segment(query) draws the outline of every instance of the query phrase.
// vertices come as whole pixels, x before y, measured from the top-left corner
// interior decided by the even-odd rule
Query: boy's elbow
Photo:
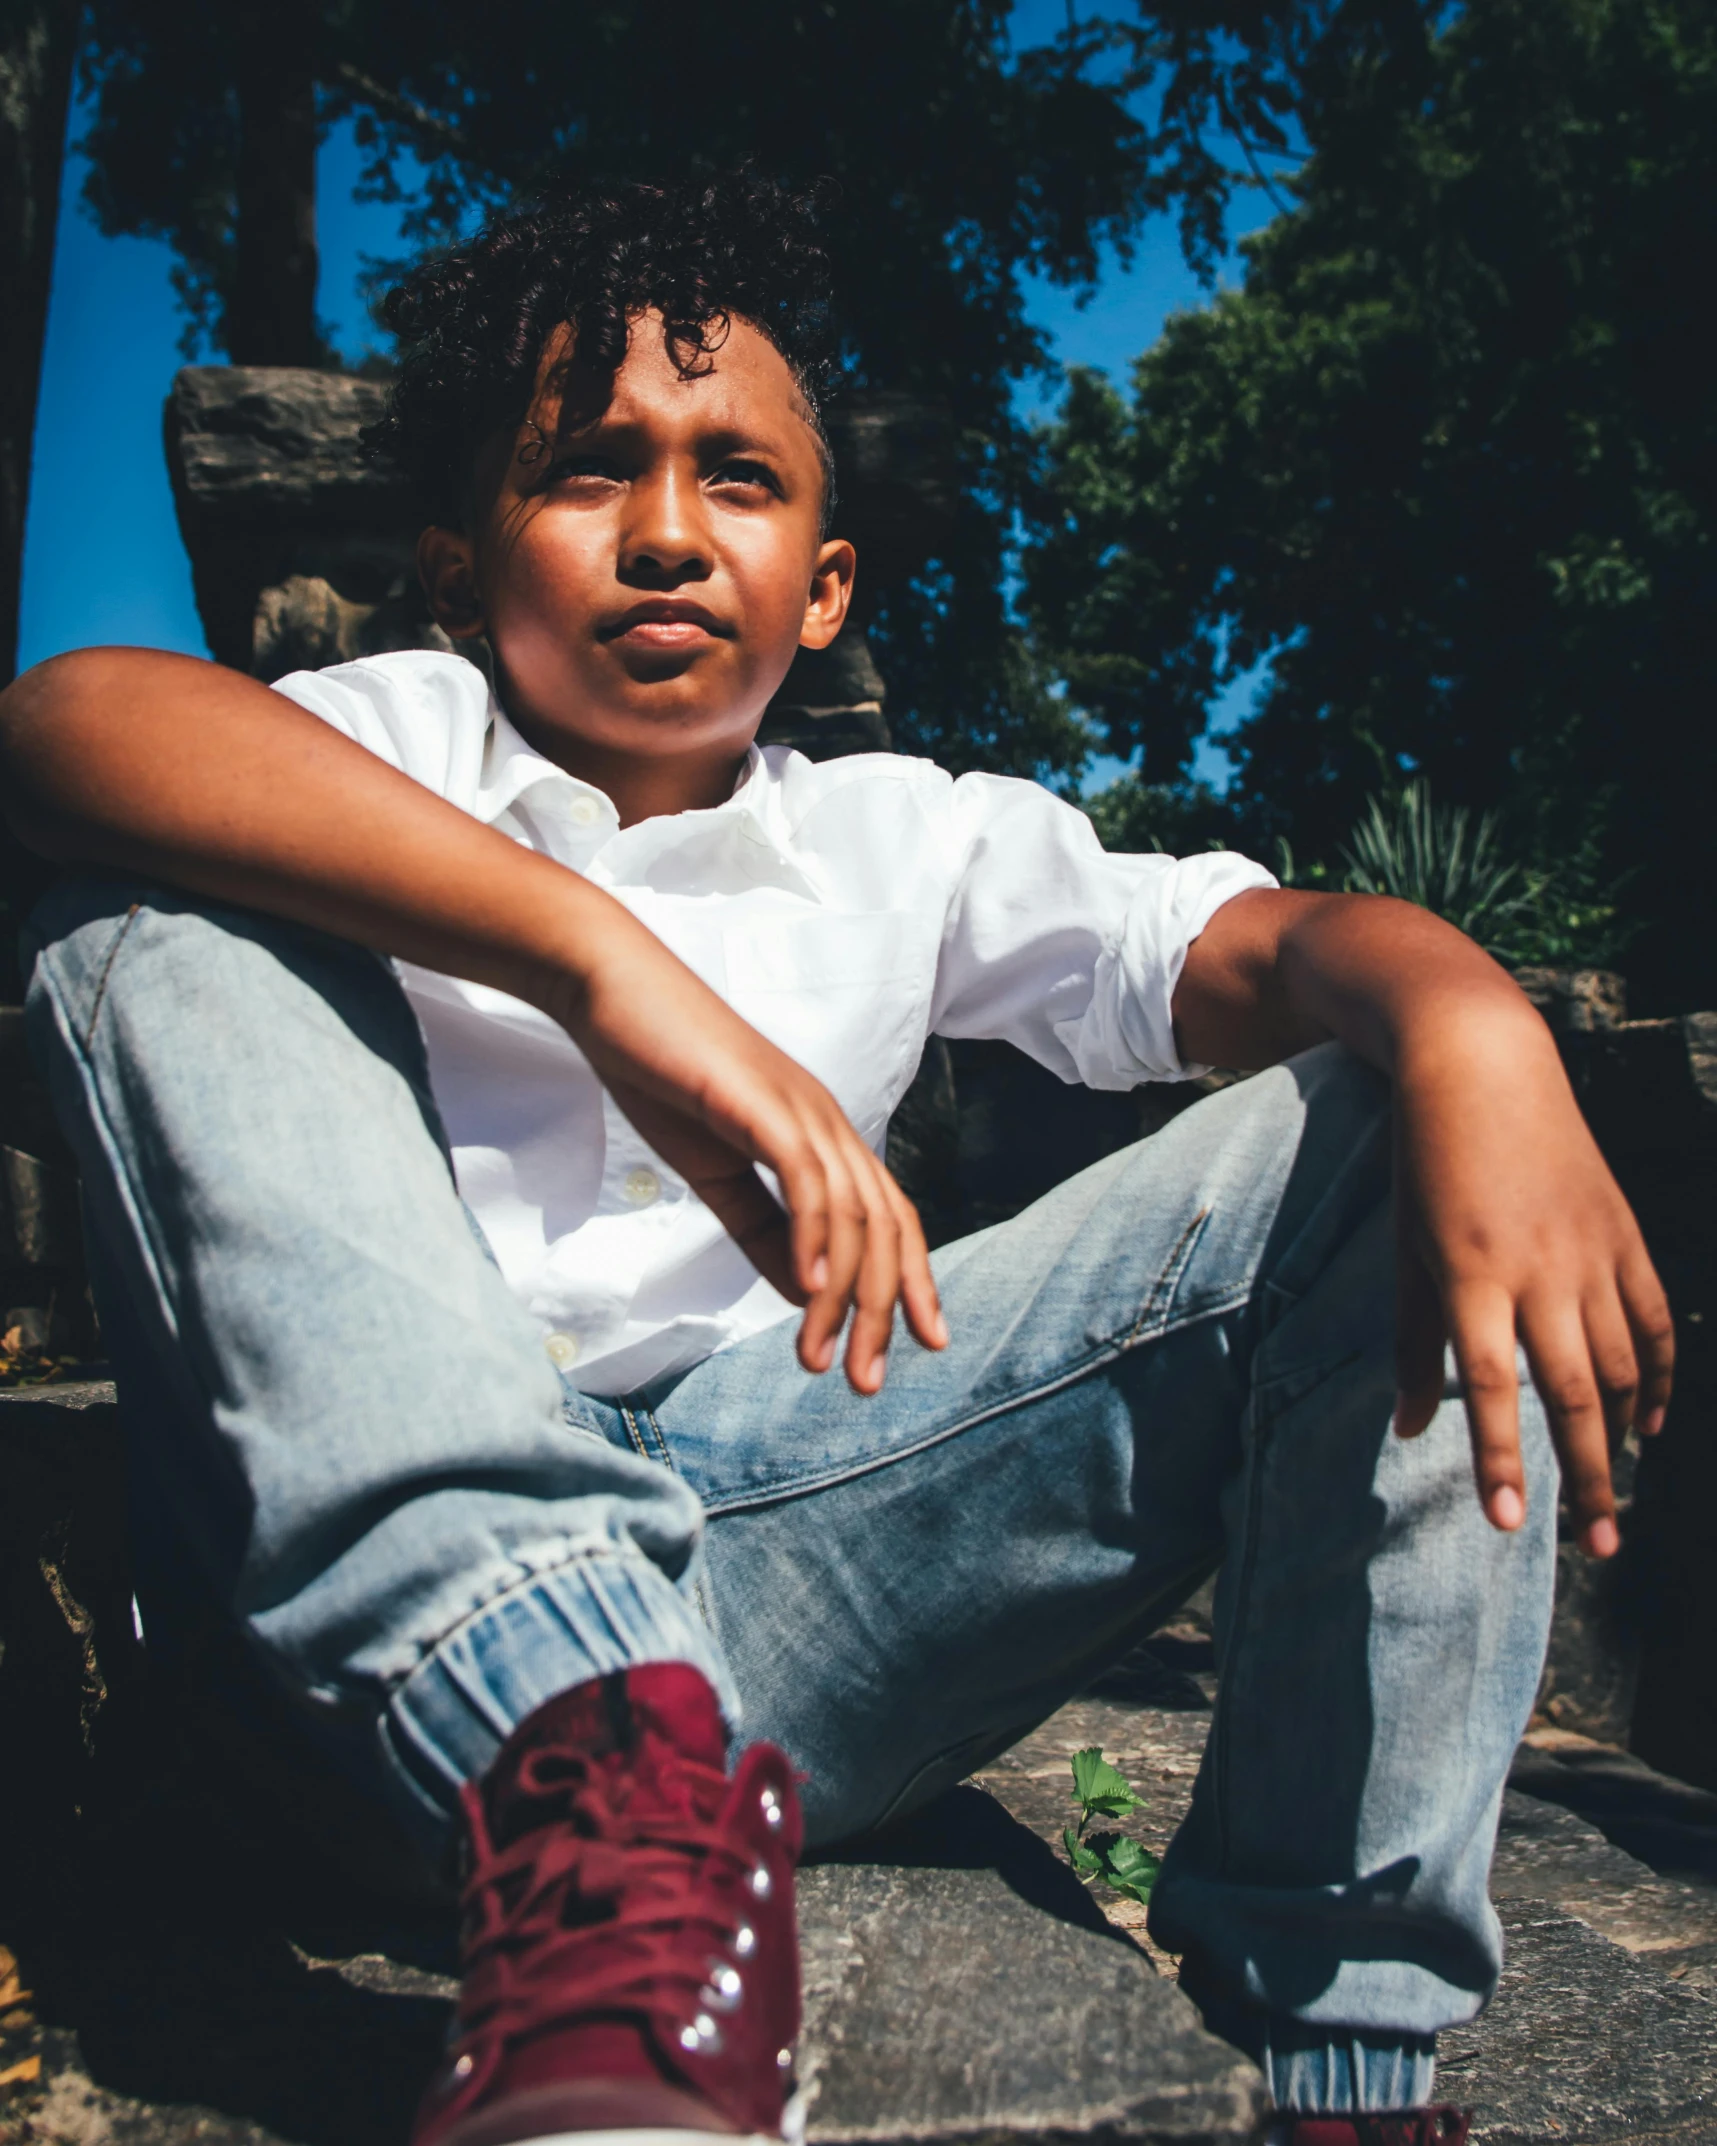
[[[98,647],[57,654],[25,670],[0,692],[0,751],[10,764],[11,756],[59,717],[93,700],[114,683],[115,658],[123,670],[123,659],[139,652]]]
[[[80,768],[100,747],[100,723],[107,711],[121,711],[135,694],[154,652],[118,647],[93,647],[57,655],[27,669],[0,692],[0,808],[13,835],[31,851],[56,861],[70,861],[79,850],[73,834]]]
[[[11,736],[20,729],[76,708],[96,705],[117,691],[134,689],[163,664],[189,664],[196,659],[167,656],[163,652],[133,647],[99,645],[61,653],[28,668],[0,692],[0,736]]]

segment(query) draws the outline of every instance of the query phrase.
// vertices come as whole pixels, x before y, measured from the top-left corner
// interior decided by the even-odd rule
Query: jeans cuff
[[[731,1735],[741,1718],[737,1691],[712,1634],[687,1599],[648,1559],[623,1552],[587,1553],[488,1602],[449,1634],[392,1693],[380,1722],[384,1754],[425,1848],[436,1853],[457,1811],[460,1787],[484,1773],[502,1742],[531,1712],[561,1692],[594,1678],[646,1663],[681,1662],[696,1668],[714,1689]]]
[[[1436,2077],[1435,2035],[1392,2034],[1386,2030],[1326,2028],[1267,2016],[1261,2059],[1276,2107],[1297,2113],[1378,2112],[1422,2107],[1431,2103]]]
[[[1436,2034],[1384,2028],[1335,2026],[1299,2020],[1241,2000],[1201,1993],[1197,1998],[1206,2027],[1250,2056],[1265,2073],[1276,2108],[1300,2114],[1379,2112],[1422,2107],[1430,2103],[1435,2083]]]

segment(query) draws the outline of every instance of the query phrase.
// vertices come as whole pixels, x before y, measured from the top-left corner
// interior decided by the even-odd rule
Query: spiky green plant
[[[1468,807],[1436,807],[1427,783],[1416,777],[1392,803],[1373,795],[1343,855],[1348,867],[1346,885],[1350,891],[1392,895],[1431,910],[1492,951],[1504,947],[1524,913],[1533,908],[1539,890],[1520,865],[1501,856],[1496,815],[1488,811],[1474,823]]]

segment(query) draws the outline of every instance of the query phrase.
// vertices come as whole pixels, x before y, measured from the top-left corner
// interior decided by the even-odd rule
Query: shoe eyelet
[[[749,1888],[754,1896],[759,1899],[768,1899],[772,1891],[772,1880],[766,1865],[758,1864],[754,1869],[749,1880]]]
[[[699,2001],[714,2012],[731,2013],[737,2009],[744,1995],[744,1980],[732,1965],[718,1958],[709,1960],[709,1981],[699,1992]]]
[[[719,2055],[725,2046],[719,2029],[708,2013],[700,2012],[690,2024],[682,2028],[679,2038],[680,2046],[689,2053],[703,2055]]]
[[[475,2058],[468,2052],[464,2052],[454,2061],[451,2067],[452,2075],[457,2079],[462,2080],[469,2077],[475,2066]]]
[[[748,1959],[755,1953],[757,1944],[755,1931],[748,1925],[743,1925],[735,1934],[732,1941],[732,1950],[735,1956],[741,1960]]]
[[[761,1791],[760,1801],[765,1824],[774,1829],[782,1826],[784,1815],[780,1803],[773,1789],[766,1787]]]
[[[790,2049],[784,2048],[778,2051],[776,2060],[779,2069],[785,2072],[791,2070],[792,2064],[792,2053]]]

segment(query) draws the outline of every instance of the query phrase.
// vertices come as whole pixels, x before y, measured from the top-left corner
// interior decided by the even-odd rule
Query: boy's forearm
[[[58,862],[128,870],[326,929],[399,957],[495,986],[565,1017],[565,1000],[604,934],[641,928],[601,890],[463,813],[268,687],[212,664],[148,651],[98,650],[61,658],[27,674],[0,696],[0,763],[7,817],[27,847]]]
[[[912,1209],[824,1086],[749,1026],[610,894],[443,801],[288,700],[251,680],[187,658],[113,649],[57,659],[0,694],[0,791],[10,823],[31,849],[59,862],[130,870],[325,929],[378,950],[506,991],[542,1008],[578,1041],[614,1099],[782,1295],[808,1304],[798,1351],[808,1371],[828,1369],[845,1326],[848,1376],[861,1393],[878,1390],[897,1301],[925,1347],[947,1343],[922,1233]],[[753,1165],[768,1168],[782,1187],[785,1215]]]
[[[1476,1052],[1503,1047],[1555,1052],[1546,1028],[1508,973],[1455,928],[1414,905],[1395,899],[1259,890],[1226,903],[1191,949],[1175,998],[1176,1029],[1184,1058],[1254,1069],[1333,1038],[1393,1077],[1412,1074],[1431,1056],[1443,1062],[1467,1040]]]

